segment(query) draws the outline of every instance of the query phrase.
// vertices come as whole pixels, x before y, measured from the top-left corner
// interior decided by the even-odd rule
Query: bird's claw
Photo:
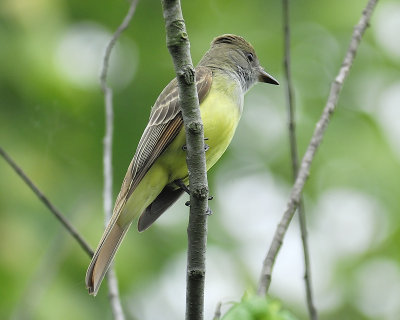
[[[210,207],[207,207],[205,214],[208,216],[212,215],[213,213]],[[190,207],[190,201],[186,201],[185,203],[185,207],[186,206]]]
[[[208,146],[210,145],[204,144],[204,148],[205,152],[208,151],[210,147]],[[187,151],[187,147],[186,144],[182,146],[182,150],[185,151]],[[209,138],[204,138],[204,142],[205,141],[209,140]]]

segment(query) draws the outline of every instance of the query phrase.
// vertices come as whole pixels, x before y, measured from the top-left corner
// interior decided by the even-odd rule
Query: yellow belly
[[[239,99],[225,91],[218,90],[218,86],[211,89],[208,95],[200,105],[200,109],[204,130],[204,137],[208,139],[204,142],[210,147],[206,152],[207,171],[219,160],[219,159],[226,150],[232,139],[238,123],[240,119],[240,111],[241,107],[237,102],[241,103]],[[166,150],[155,164],[159,162],[170,174],[168,183],[172,182],[177,179],[183,179],[187,177],[186,155],[182,148],[185,143],[185,131],[183,128],[176,138]]]
[[[205,141],[209,148],[206,152],[206,158],[207,170],[211,168],[218,160],[226,150],[232,139],[239,121],[243,102],[241,92],[239,91],[236,83],[231,83],[231,87],[227,87],[225,82],[218,82],[218,79],[214,79],[212,87],[206,98],[202,102],[200,106],[200,110],[204,128],[204,136],[209,139]],[[176,179],[182,179],[187,185],[188,173],[186,161],[186,153],[182,148],[186,141],[184,127],[174,140],[160,156],[140,182],[129,199],[118,221],[119,225],[128,223],[145,209],[159,194],[166,185],[173,183]]]

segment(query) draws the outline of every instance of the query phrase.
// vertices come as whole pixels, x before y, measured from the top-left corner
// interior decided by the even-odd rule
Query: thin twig
[[[220,320],[221,318],[222,313],[221,312],[222,302],[218,302],[215,310],[213,320]]]
[[[310,168],[316,152],[322,140],[332,114],[336,107],[343,84],[348,74],[353,62],[359,45],[363,35],[368,25],[374,8],[378,0],[369,0],[367,5],[363,12],[360,20],[354,29],[350,45],[338,74],[331,86],[330,93],[321,117],[317,124],[314,132],[301,164],[299,172],[291,192],[287,206],[283,216],[275,232],[273,240],[267,255],[264,261],[260,278],[258,290],[258,294],[265,294],[268,290],[270,285],[273,266],[290,222],[299,203],[304,186],[310,172]]]
[[[292,83],[291,70],[290,32],[289,4],[289,0],[283,0],[283,17],[284,39],[284,67],[286,82],[286,92],[289,126],[288,124],[292,167],[293,179],[295,181],[298,171],[298,153],[296,131],[295,108],[294,92]],[[298,213],[304,257],[304,277],[306,292],[307,303],[309,314],[311,320],[317,320],[318,318],[317,312],[313,300],[311,274],[310,258],[307,237],[307,232],[306,215],[304,205],[303,197],[301,197],[298,209]]]
[[[307,304],[309,315],[311,320],[318,320],[318,315],[317,311],[315,307],[313,296],[312,285],[311,268],[310,257],[308,242],[307,238],[308,234],[307,229],[306,217],[303,198],[301,196],[300,201],[298,208],[300,229],[303,249],[304,263],[304,278],[306,290],[306,294]]]
[[[187,285],[186,298],[186,320],[202,320],[204,315],[205,258],[207,238],[207,227],[208,187],[205,156],[203,124],[201,120],[197,90],[195,84],[195,72],[190,54],[190,46],[179,0],[162,0],[167,37],[167,46],[172,57],[178,82],[180,105],[186,133],[186,147],[187,165],[189,174],[190,198],[190,211],[188,229]]]
[[[105,91],[106,91],[107,86],[106,82],[109,63],[111,53],[114,46],[123,31],[129,26],[130,22],[132,19],[135,12],[138,1],[139,0],[132,0],[127,14],[121,24],[113,35],[111,39],[106,48],[105,53],[103,60],[102,71],[100,77],[101,86],[104,92]]]
[[[105,135],[103,142],[103,169],[104,179],[103,202],[105,217],[105,225],[107,225],[112,213],[112,183],[113,179],[112,172],[112,152],[113,130],[113,119],[114,119],[112,98],[113,94],[112,89],[106,85],[107,75],[110,57],[113,48],[120,35],[128,26],[134,14],[138,0],[133,0],[130,5],[128,12],[120,26],[116,30],[106,48],[100,79],[101,87],[104,93],[105,107],[105,128],[106,126]],[[125,318],[119,296],[118,284],[116,276],[112,266],[111,266],[107,274],[108,283],[109,297],[114,319],[120,320],[124,320]]]
[[[86,253],[91,257],[93,256],[93,250],[78,232],[72,225],[63,215],[37,187],[24,172],[0,146],[0,154],[6,161],[22,179],[30,188],[35,194],[53,214],[61,223],[67,230],[75,239]]]
[[[290,32],[289,9],[289,5],[288,0],[283,0],[283,13],[284,35],[284,69],[286,81],[286,95],[288,115],[288,122],[290,145],[291,156],[292,170],[294,176],[298,175],[297,174],[298,168],[298,153],[297,146],[295,114],[294,92],[292,83],[291,72],[290,45]]]
[[[110,268],[112,269],[109,269],[107,274],[108,290],[108,297],[110,301],[110,305],[112,306],[113,319],[118,320],[124,320],[125,318],[124,312],[122,306],[120,299],[116,274],[114,268]]]

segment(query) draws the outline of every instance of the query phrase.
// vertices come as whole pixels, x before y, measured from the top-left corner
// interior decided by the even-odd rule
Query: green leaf
[[[296,320],[297,318],[292,314],[288,311],[283,309],[281,305],[280,301],[274,299],[262,297],[252,294],[246,293],[243,298],[241,302],[235,303],[233,307],[225,314],[222,320]]]

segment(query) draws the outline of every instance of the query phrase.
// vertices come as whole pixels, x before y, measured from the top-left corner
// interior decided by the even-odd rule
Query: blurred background
[[[379,2],[341,95],[340,101],[315,160],[305,191],[305,204],[308,220],[313,282],[316,304],[322,319],[397,319],[400,312],[400,197],[400,37],[400,2],[388,0]],[[94,248],[103,230],[102,191],[102,140],[104,133],[104,105],[98,79],[105,46],[127,12],[129,1],[1,0],[0,5],[0,144],[48,197],[71,221]],[[206,292],[206,319],[211,319],[216,303],[223,301],[223,312],[246,291],[256,287],[262,262],[288,198],[292,182],[287,126],[287,116],[284,85],[277,87],[259,84],[246,95],[243,117],[231,146],[219,163],[209,173],[210,190],[214,198],[210,205],[214,213],[209,219]],[[8,165],[0,159],[0,319],[111,319],[105,281],[96,299],[88,296],[83,280],[90,259]],[[114,197],[118,192],[124,175],[149,116],[150,108],[163,88],[175,76],[166,44],[160,1],[139,1],[133,21],[113,51],[109,81],[114,91],[115,126],[113,151]],[[188,212],[184,197],[149,230],[139,235],[132,227],[118,254],[115,262],[124,309],[128,319],[183,319],[185,306],[186,231]],[[292,43],[292,69],[295,92],[299,154],[303,155],[326,101],[330,85],[337,73],[366,0],[308,1],[291,1]],[[283,84],[283,44],[281,2],[269,0],[210,0],[206,1],[182,1],[194,63],[198,62],[215,36],[225,33],[235,33],[243,36],[253,44],[263,66]],[[307,318],[303,278],[303,262],[298,224],[294,217],[274,270],[271,293],[302,320]]]

